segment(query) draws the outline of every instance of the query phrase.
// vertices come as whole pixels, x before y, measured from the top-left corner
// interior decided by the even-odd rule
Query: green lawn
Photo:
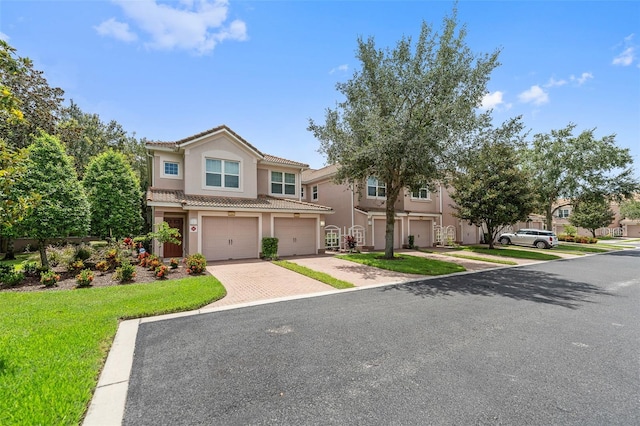
[[[337,289],[354,288],[353,284],[333,277],[325,273],[313,270],[304,266],[291,262],[283,260],[280,260],[272,262],[279,266],[280,266],[329,285]]]
[[[0,260],[0,264],[11,266],[19,265],[23,262],[27,260],[39,261],[40,259],[39,254],[37,253],[20,253],[22,254],[17,254],[15,255],[16,259],[14,260],[7,261],[3,260]]]
[[[336,256],[339,258],[378,268],[404,273],[424,275],[442,275],[465,271],[464,267],[455,263],[402,254],[395,254],[394,259],[382,259],[383,253],[373,252],[375,253],[345,254]]]
[[[497,256],[523,259],[540,260],[556,260],[561,258],[558,256],[554,255],[532,250],[519,250],[508,248],[498,248],[490,249],[486,247],[470,246],[464,248],[465,251],[472,251],[470,252],[485,254]]]
[[[117,329],[119,319],[127,319],[196,309],[225,296],[226,290],[213,276],[203,276],[161,282],[61,291],[29,292],[0,292],[0,425],[38,425],[79,424],[89,403],[107,354]]]
[[[581,244],[574,244],[562,243],[556,248],[562,251],[574,252],[589,253],[601,253],[610,251],[611,250],[600,247],[596,247],[595,245]]]
[[[447,256],[458,258],[473,260],[499,264],[512,265],[517,265],[517,262],[507,260],[490,258],[478,256],[469,255],[454,253],[441,253]]]

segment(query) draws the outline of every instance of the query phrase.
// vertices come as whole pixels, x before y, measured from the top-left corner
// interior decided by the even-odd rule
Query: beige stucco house
[[[620,204],[616,202],[610,202],[610,208],[614,214],[614,218],[608,227],[598,229],[595,235],[605,236],[640,237],[640,220],[634,220],[626,218],[620,214]],[[569,218],[573,210],[573,207],[570,200],[566,199],[559,199],[553,206],[553,229],[557,234],[564,233],[565,226],[570,224]],[[591,236],[591,231],[582,228],[578,228],[578,235]]]
[[[385,185],[374,178],[370,178],[355,188],[347,184],[338,184],[334,180],[338,165],[332,165],[316,170],[304,170],[302,176],[302,200],[315,204],[331,206],[336,213],[326,218],[326,227],[338,227],[345,236],[354,227],[363,231],[361,245],[366,248],[378,250],[385,249],[386,218],[385,209]],[[432,192],[426,187],[414,192],[405,190],[395,205],[394,249],[408,244],[410,234],[414,236],[414,244],[419,247],[432,247],[440,238],[447,238],[446,234],[439,237],[438,233],[448,232],[453,241],[466,244],[479,243],[480,233],[478,228],[454,217],[451,198],[445,186],[438,186],[436,191]]]
[[[223,125],[174,142],[153,142],[146,145],[151,160],[152,181],[146,196],[155,225],[167,220],[171,227],[181,230],[182,245],[167,244],[153,248],[161,257],[180,257],[188,254],[201,253],[209,260],[257,258],[261,255],[262,237],[277,237],[279,241],[279,256],[316,254],[324,248],[322,228],[326,219],[335,212],[322,204],[303,201],[301,194],[302,173],[309,168],[306,164],[265,154],[226,126]]]

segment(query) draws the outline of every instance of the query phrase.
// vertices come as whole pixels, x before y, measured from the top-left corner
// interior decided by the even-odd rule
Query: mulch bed
[[[65,268],[59,266],[52,269],[59,274],[61,278],[57,285],[52,287],[46,287],[40,283],[38,276],[26,277],[22,283],[13,287],[6,287],[4,284],[0,285],[0,291],[24,292],[27,291],[50,291],[71,290],[77,288],[76,277],[77,273],[68,272]],[[103,287],[119,285],[125,285],[133,283],[151,283],[163,281],[155,278],[155,272],[136,265],[136,276],[134,281],[123,284],[112,279],[114,271],[109,271],[102,275],[99,271],[94,271],[94,278],[91,287]],[[167,279],[178,279],[191,276],[185,272],[187,271],[183,264],[176,269],[170,269]],[[204,275],[210,275],[205,271]]]

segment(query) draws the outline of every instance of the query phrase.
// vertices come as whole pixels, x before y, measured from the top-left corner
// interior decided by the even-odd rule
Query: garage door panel
[[[384,250],[386,245],[385,239],[386,235],[386,220],[380,219],[374,221],[374,250]],[[401,225],[400,221],[396,220],[394,228],[394,248],[399,250],[400,246],[400,229]]]
[[[258,218],[250,217],[203,217],[202,251],[207,260],[223,260],[232,259],[255,258],[258,256]]]
[[[278,240],[278,255],[282,256],[303,255],[316,254],[316,219],[310,218],[274,218],[274,235]]]
[[[432,228],[431,221],[411,221],[410,234],[414,236],[414,244],[418,247],[429,247],[431,244],[431,230]]]

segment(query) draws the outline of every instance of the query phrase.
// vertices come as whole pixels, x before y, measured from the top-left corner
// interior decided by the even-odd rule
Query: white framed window
[[[412,199],[421,200],[430,200],[430,193],[428,189],[429,188],[423,187],[416,191],[412,191],[411,196]]]
[[[178,161],[168,160],[163,159],[161,162],[160,176],[164,178],[177,179],[182,179],[182,172],[180,164]]]
[[[318,186],[316,185],[315,184],[312,188],[312,200],[318,200]]]
[[[240,189],[240,163],[236,161],[217,159],[206,158],[205,187]]]
[[[378,179],[371,177],[367,179],[367,198],[386,198],[386,184],[379,182]]]
[[[295,195],[296,181],[296,175],[293,173],[280,172],[272,171],[271,174],[271,194]]]
[[[570,213],[569,209],[558,209],[557,214],[558,212],[558,218],[568,218]]]

